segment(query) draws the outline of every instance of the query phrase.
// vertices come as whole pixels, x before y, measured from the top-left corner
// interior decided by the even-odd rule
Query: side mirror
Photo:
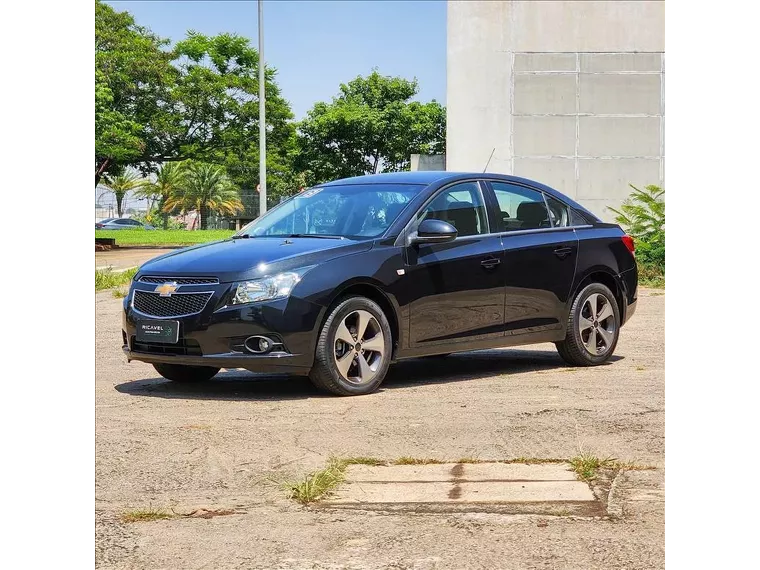
[[[418,227],[417,232],[410,237],[410,245],[421,244],[443,243],[452,241],[457,237],[458,233],[454,226],[442,220],[432,219],[426,219],[421,222]]]

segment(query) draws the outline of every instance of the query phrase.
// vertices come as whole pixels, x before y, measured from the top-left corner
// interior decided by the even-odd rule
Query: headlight
[[[300,280],[302,276],[309,268],[292,272],[287,272],[254,280],[243,282],[238,284],[233,295],[232,304],[244,304],[277,299],[289,296],[294,287]]]

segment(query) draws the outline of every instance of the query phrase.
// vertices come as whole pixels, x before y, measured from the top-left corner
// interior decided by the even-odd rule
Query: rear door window
[[[549,216],[552,227],[567,227],[572,225],[569,210],[567,206],[558,200],[547,194],[545,194],[546,199],[549,211]]]
[[[500,182],[490,182],[498,204],[504,231],[514,231],[547,228],[552,227],[544,198],[541,192],[521,186]]]

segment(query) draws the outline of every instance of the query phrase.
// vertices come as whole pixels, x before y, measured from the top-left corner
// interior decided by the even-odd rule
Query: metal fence
[[[222,215],[212,212],[206,224],[209,229],[237,229],[258,217],[260,208],[259,204],[260,196],[258,192],[254,190],[244,190],[240,192],[240,199],[243,205],[243,210],[233,215]],[[118,217],[116,198],[112,192],[102,187],[97,187],[95,194],[95,222],[108,218]],[[151,207],[157,207],[150,200],[136,197],[132,192],[128,192],[122,201],[122,217],[139,218],[146,215]],[[183,222],[188,229],[196,229],[200,227],[200,223],[195,213],[191,212],[184,215],[177,215],[171,217]],[[279,200],[268,199],[268,208],[273,207],[278,201],[287,200],[287,196]]]

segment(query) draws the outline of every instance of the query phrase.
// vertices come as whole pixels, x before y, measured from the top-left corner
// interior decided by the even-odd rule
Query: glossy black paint
[[[421,244],[442,243],[451,241],[456,239],[458,233],[455,227],[445,221],[436,219],[426,219],[418,226],[416,236],[411,240],[411,244]]]
[[[307,373],[312,366],[317,339],[331,306],[346,294],[358,294],[372,298],[384,309],[392,326],[395,360],[425,355],[562,340],[573,295],[590,281],[600,281],[613,288],[624,323],[635,311],[637,295],[637,272],[635,260],[622,241],[623,231],[616,225],[603,223],[588,210],[556,191],[533,181],[507,175],[437,172],[416,172],[375,175],[335,181],[325,185],[389,183],[428,185],[412,199],[380,238],[364,240],[272,237],[228,240],[186,248],[155,258],[141,267],[124,302],[123,327],[127,343],[123,348],[129,360],[238,368],[259,372]],[[201,313],[180,319],[180,337],[203,355],[134,351],[135,320],[141,318],[131,306],[134,290],[155,291],[156,283],[140,283],[141,276],[168,277],[217,277],[219,285],[182,285],[181,292],[213,291],[212,298]],[[489,234],[464,236],[442,243],[414,243],[417,212],[445,187],[461,181],[479,181],[488,210]],[[504,232],[489,182],[495,180],[520,184],[554,197],[575,211],[572,219],[582,221],[573,227]],[[303,268],[310,267],[287,298],[246,305],[230,304],[236,282]],[[242,347],[245,337],[263,334],[282,342],[275,352],[264,355],[247,354]]]

